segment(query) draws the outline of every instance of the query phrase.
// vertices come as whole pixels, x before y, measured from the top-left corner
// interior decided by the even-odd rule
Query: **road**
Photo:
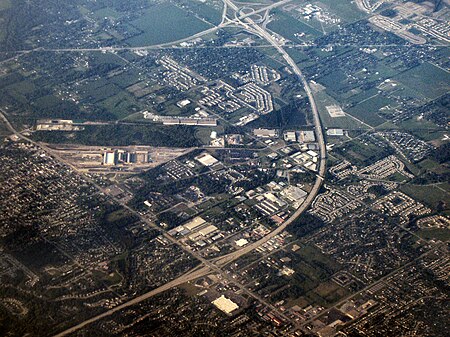
[[[168,47],[172,47],[175,45],[213,33],[228,26],[233,26],[235,22],[232,20],[227,20],[226,13],[227,15],[227,4],[225,1],[222,15],[222,19],[221,23],[208,29],[178,40],[165,43],[142,46],[137,47],[121,46],[111,47],[113,46],[104,47],[82,48],[48,48],[40,47],[29,50],[23,50],[11,51],[16,53],[45,52],[85,52],[108,51],[136,51],[141,50],[162,49]],[[254,12],[238,16],[238,19],[243,19],[255,14],[272,9],[292,1],[293,0],[283,0],[259,9]]]
[[[140,217],[148,226],[158,230],[166,238],[199,260],[203,267],[194,271],[190,271],[156,289],[135,298],[103,313],[91,318],[56,335],[58,337],[70,334],[92,323],[130,306],[137,304],[155,295],[189,281],[213,272],[220,274],[222,278],[237,285],[241,291],[254,298],[273,310],[276,314],[288,321],[290,320],[275,307],[259,296],[251,292],[222,270],[222,267],[257,248],[283,231],[303,213],[307,210],[319,192],[324,180],[326,168],[326,148],[320,118],[312,92],[307,81],[296,64],[283,48],[266,30],[259,26],[247,15],[243,15],[205,31],[182,40],[187,40],[204,35],[231,24],[239,26],[251,33],[259,36],[264,39],[277,50],[301,81],[310,102],[316,135],[319,144],[320,156],[318,174],[312,189],[303,203],[284,223],[263,238],[239,250],[214,260],[207,260],[191,250],[166,233],[155,224],[116,198],[109,196],[132,213]],[[50,154],[55,158],[69,166],[77,172],[76,168],[67,161],[56,154],[49,148],[43,144],[39,144],[17,132],[9,122],[4,114],[0,111],[0,116],[5,122],[8,128],[17,136],[34,144]],[[231,0],[223,0],[225,7],[233,9],[236,14],[240,10]],[[84,175],[87,180],[100,191],[106,194],[105,190],[90,178]],[[95,51],[100,49],[62,49],[56,51]],[[285,0],[269,6],[268,10],[290,1]],[[115,50],[130,49],[132,48],[106,48],[106,50]],[[136,49],[144,49],[150,47],[141,47]],[[179,43],[177,41],[169,44]]]
[[[310,103],[313,116],[315,131],[320,151],[320,157],[318,175],[312,189],[303,203],[285,222],[263,238],[239,250],[216,259],[215,264],[219,266],[223,266],[233,261],[257,248],[285,230],[287,226],[294,222],[303,212],[307,210],[317,195],[324,181],[326,170],[326,147],[319,113],[309,84],[296,64],[288,54],[266,30],[254,23],[250,17],[244,17],[245,22],[244,27],[252,33],[256,33],[262,37],[279,52],[291,68],[301,81]],[[227,3],[228,7],[238,11],[238,7],[230,0],[223,0]]]
[[[405,270],[405,269],[426,256],[434,252],[433,250],[429,250],[414,259],[406,264],[401,266],[379,279],[367,285],[362,289],[341,299],[330,308],[328,308],[328,311],[334,308],[336,309],[338,308],[348,301],[355,298],[360,295],[364,293],[368,290],[377,285],[384,282],[394,276],[399,275],[399,277],[402,277],[400,271]],[[302,324],[305,325],[312,322],[325,313],[324,311],[316,315],[303,322]]]
[[[110,316],[115,313],[128,307],[132,306],[150,298],[163,292],[187,282],[194,280],[208,273],[207,267],[204,267],[196,271],[190,272],[159,287],[153,290],[135,298],[129,301],[115,307],[103,313],[93,317],[58,334],[53,337],[62,337],[77,331],[90,324],[103,318]]]
[[[239,288],[241,292],[245,293],[271,309],[279,316],[288,321],[290,320],[275,307],[260,296],[253,293],[239,283],[230,275],[222,270],[211,261],[205,259],[201,255],[187,247],[176,239],[169,235],[160,227],[120,200],[109,194],[109,198],[117,203],[134,215],[140,218],[147,226],[156,230],[168,240],[179,247],[186,252],[194,257],[201,262],[201,269],[196,268],[163,285],[158,288],[130,300],[116,307],[76,325],[60,333],[55,336],[65,336],[82,328],[89,324],[108,316],[122,309],[139,303],[166,290],[170,289],[179,285],[214,272],[220,275],[224,279],[231,283],[233,283]],[[65,160],[51,149],[42,143],[38,143],[18,132],[10,123],[6,117],[4,111],[0,110],[0,117],[5,123],[7,127],[13,134],[22,139],[27,141],[40,148],[59,161],[70,167],[80,175],[100,192],[108,195],[106,189],[102,187],[89,177],[82,173],[74,166],[69,162]]]

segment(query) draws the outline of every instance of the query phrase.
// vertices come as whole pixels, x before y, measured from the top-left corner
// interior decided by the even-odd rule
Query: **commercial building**
[[[187,223],[183,225],[183,227],[189,230],[192,230],[201,225],[205,223],[206,222],[203,218],[199,217],[196,217]]]
[[[235,310],[239,308],[239,306],[235,303],[223,295],[211,302],[218,308],[227,314],[230,314]]]
[[[196,157],[195,159],[203,165],[208,167],[218,163],[218,160],[208,153],[204,153]]]
[[[297,141],[297,139],[296,132],[294,131],[288,131],[284,133],[284,140],[286,141],[293,142]]]
[[[302,143],[314,142],[316,140],[315,137],[314,131],[310,131],[301,131],[297,132],[298,141]]]
[[[260,129],[254,129],[253,132],[254,136],[262,138],[273,138],[277,137],[277,130],[273,129],[264,129],[258,128]]]

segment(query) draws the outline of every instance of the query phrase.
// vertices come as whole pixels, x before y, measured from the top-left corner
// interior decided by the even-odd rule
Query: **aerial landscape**
[[[285,336],[352,337],[449,336],[450,313],[450,0],[0,0],[0,336],[184,336]]]

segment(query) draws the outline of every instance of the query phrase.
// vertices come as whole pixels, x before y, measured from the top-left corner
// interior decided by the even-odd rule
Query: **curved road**
[[[246,17],[244,27],[251,32],[256,33],[262,37],[274,47],[281,55],[301,81],[310,103],[314,120],[315,131],[319,146],[320,152],[320,157],[318,175],[312,189],[303,203],[292,215],[289,219],[263,238],[249,245],[242,249],[216,259],[215,264],[219,266],[223,266],[231,262],[255,249],[286,229],[286,227],[296,220],[305,210],[307,210],[317,195],[324,180],[326,169],[326,147],[319,113],[309,84],[296,64],[284,49],[276,41],[268,32],[256,24],[248,17]],[[230,0],[224,0],[230,8],[238,12],[238,7]]]
[[[317,195],[323,183],[326,169],[326,148],[320,118],[315,101],[308,83],[298,67],[289,55],[267,31],[255,23],[251,18],[244,15],[215,27],[194,35],[200,36],[225,26],[231,23],[237,24],[253,34],[258,35],[264,39],[278,51],[294,72],[299,78],[309,99],[313,115],[316,136],[318,141],[320,152],[320,158],[317,178],[312,189],[303,203],[285,222],[263,238],[237,251],[213,260],[206,260],[191,251],[190,253],[200,260],[203,266],[199,268],[198,267],[156,289],[144,294],[70,328],[56,335],[59,337],[72,333],[82,328],[91,323],[113,314],[118,311],[143,301],[157,294],[186,282],[200,277],[212,272],[217,272],[227,279],[231,277],[220,269],[225,265],[233,261],[255,249],[286,229],[286,227],[296,220],[305,210],[307,210]],[[11,131],[18,136],[35,144],[48,151],[55,156],[50,150],[41,144],[37,144],[29,138],[22,135],[13,128],[4,115],[0,113],[0,117],[4,120]],[[271,308],[283,317],[284,315],[269,303],[258,296],[250,292],[244,287],[240,285],[241,290],[260,301]],[[232,9],[238,14],[239,8],[230,0],[223,0],[224,6]],[[290,1],[291,0],[284,0],[269,6],[268,10],[275,7]],[[186,248],[173,238],[165,234],[170,241],[179,245],[186,251]],[[157,227],[146,219],[145,222],[153,227]],[[138,213],[126,206],[118,202],[134,213]],[[68,49],[67,51],[76,51]]]

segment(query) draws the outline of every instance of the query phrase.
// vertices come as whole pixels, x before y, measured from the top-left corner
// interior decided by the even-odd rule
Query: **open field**
[[[400,127],[408,131],[412,134],[426,141],[429,141],[438,139],[442,139],[445,134],[448,134],[448,132],[439,127],[435,124],[429,121],[415,117],[416,118],[410,118],[404,121],[399,124]]]
[[[445,183],[439,183],[441,184],[429,185],[418,185],[406,184],[401,186],[401,191],[422,202],[429,205],[435,209],[439,203],[443,201],[447,201],[447,207],[449,207],[448,202],[450,199],[450,185]]]
[[[316,103],[321,116],[321,119],[325,127],[330,128],[356,129],[368,129],[368,127],[362,123],[348,116],[340,117],[331,117],[329,113],[326,108],[328,106],[335,105],[339,105],[338,102],[328,95],[327,95],[325,91],[321,91],[314,94],[316,98]]]
[[[450,73],[445,71],[434,65],[427,62],[406,71],[392,78],[402,83],[406,86],[418,92],[431,100],[435,99],[442,95],[450,90]]]
[[[353,0],[350,2],[346,0],[321,0],[317,3],[324,5],[320,6],[326,8],[331,8],[331,12],[337,15],[342,19],[347,22],[352,22],[364,18],[367,14],[359,10]]]
[[[277,14],[275,15],[275,19],[268,24],[267,28],[295,42],[302,42],[306,40],[310,40],[317,37],[321,36],[323,34],[321,32],[290,16],[278,10],[273,12]],[[305,35],[300,38],[295,36],[296,33],[304,33]]]
[[[416,234],[422,237],[422,238],[430,240],[430,239],[434,239],[444,241],[449,241],[450,239],[450,229],[446,228],[438,229],[434,228],[436,229],[422,229],[416,232]]]
[[[193,11],[201,18],[202,18],[211,23],[217,25],[220,23],[221,19],[221,11],[220,11],[205,3],[198,1],[191,1],[190,5]]]
[[[382,117],[378,116],[377,112],[382,108],[390,104],[390,100],[388,98],[378,95],[361,102],[348,110],[348,112],[357,118],[374,127],[384,123],[386,121]]]
[[[4,10],[10,8],[11,4],[11,0],[0,0],[0,10]]]
[[[178,40],[184,38],[211,27],[210,25],[196,18],[196,17],[169,3],[162,3],[149,8],[143,16],[136,20],[130,23],[143,33],[126,40],[129,45],[134,47],[147,45],[164,43]]]

